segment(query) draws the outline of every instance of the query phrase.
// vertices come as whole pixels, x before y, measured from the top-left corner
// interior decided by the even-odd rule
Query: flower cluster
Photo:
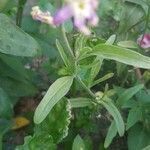
[[[137,42],[142,48],[147,49],[145,48],[150,48],[150,34],[143,34],[145,35],[141,35],[138,39]]]
[[[53,25],[53,18],[50,13],[51,12],[46,11],[48,12],[42,12],[38,6],[34,6],[36,7],[32,7],[32,11],[31,14],[33,19],[36,20],[40,21],[44,23],[46,23],[52,25]]]
[[[79,31],[87,35],[91,34],[90,33],[88,26],[96,26],[98,23],[99,19],[96,13],[96,11],[98,7],[98,0],[66,0],[64,6],[56,12],[56,14],[52,17],[50,13],[48,12],[42,12],[39,8],[38,6],[32,8],[32,10],[31,14],[34,19],[49,24],[53,26],[58,26],[63,23],[67,20],[71,18],[73,19],[74,25]]]

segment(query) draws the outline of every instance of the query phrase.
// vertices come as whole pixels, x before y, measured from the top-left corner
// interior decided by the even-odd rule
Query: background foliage
[[[63,26],[68,38],[76,58],[75,63],[66,52],[66,46],[60,28],[53,29],[52,27],[33,20],[30,14],[32,6],[39,5],[44,10],[48,10],[54,13],[59,4],[53,0],[41,0],[37,1],[21,0],[1,0],[0,3],[0,149],[17,150],[42,150],[57,149],[74,150],[113,149],[124,150],[122,149],[137,150],[144,150],[149,149],[150,141],[150,71],[149,73],[150,66],[149,49],[144,49],[140,48],[136,41],[141,34],[150,33],[150,9],[149,0],[101,0],[98,11],[100,19],[99,26],[92,30],[93,34],[89,37],[79,34],[73,27],[71,21],[66,22]]]

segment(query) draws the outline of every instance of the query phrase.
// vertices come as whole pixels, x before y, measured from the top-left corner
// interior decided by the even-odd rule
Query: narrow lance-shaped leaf
[[[125,128],[123,120],[120,113],[113,103],[112,103],[111,99],[104,97],[105,99],[100,101],[100,102],[107,110],[113,117],[115,121],[118,132],[120,136],[123,136],[124,134]]]
[[[63,48],[58,40],[56,40],[56,45],[58,50],[60,54],[62,59],[63,59],[64,64],[67,66],[70,64],[67,56],[65,53],[65,52]]]
[[[34,117],[34,122],[37,124],[41,123],[46,117],[51,110],[54,106],[62,97],[66,95],[69,90],[71,86],[73,81],[73,77],[71,76],[65,76],[67,77],[63,77],[58,79],[51,85],[46,94],[36,109]]]
[[[150,69],[150,58],[142,55],[141,54],[131,50],[124,48],[122,48],[117,46],[102,44],[100,44],[96,46],[93,49],[93,50],[90,55],[96,55],[105,59],[116,60],[116,61],[130,65],[141,68]]]
[[[37,43],[30,35],[26,34],[23,30],[18,27],[12,22],[10,18],[5,15],[0,13],[0,51],[1,53],[13,55],[18,56],[25,56],[29,57],[37,55],[37,50],[38,52],[39,47]]]
[[[109,128],[105,139],[104,146],[105,148],[109,148],[108,147],[111,143],[113,139],[117,134],[117,130],[116,126],[115,121],[112,121],[112,122]]]
[[[126,90],[120,95],[116,101],[119,106],[121,106],[130,99],[140,90],[145,86],[142,84],[138,84],[140,85],[137,85]]]

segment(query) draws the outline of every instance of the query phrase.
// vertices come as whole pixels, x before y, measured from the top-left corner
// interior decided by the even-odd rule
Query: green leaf
[[[147,146],[141,150],[150,150],[150,145]]]
[[[113,139],[117,134],[117,130],[116,126],[115,121],[112,121],[112,122],[109,128],[105,139],[104,146],[106,148],[108,148],[111,143]]]
[[[2,14],[0,14],[0,52],[3,53],[18,56],[25,56],[29,57],[37,55],[37,50],[38,52],[39,47],[37,43],[32,37],[27,34],[13,23],[6,15]]]
[[[44,134],[47,136],[50,135],[52,136],[55,143],[59,143],[62,139],[66,137],[68,133],[68,127],[70,123],[71,113],[71,109],[70,102],[65,98],[64,98],[56,104],[46,118],[43,122],[38,125],[35,126],[35,134],[43,133]]]
[[[115,42],[116,38],[116,35],[111,35],[108,39],[105,44],[107,44],[111,45]]]
[[[0,59],[11,68],[17,73],[23,77],[25,78],[29,78],[27,72],[24,67],[23,63],[21,62],[22,60],[17,57],[9,56],[11,55],[0,54]]]
[[[140,85],[137,85],[126,90],[120,95],[116,101],[120,107],[121,106],[124,104],[130,99],[139,91],[145,86],[142,84],[138,84]]]
[[[59,41],[60,40],[56,40],[56,45],[59,52],[63,61],[66,66],[70,66],[70,61],[68,59],[67,55],[66,55],[64,50]]]
[[[142,112],[141,108],[137,107],[133,107],[129,112],[127,120],[127,124],[126,128],[127,130],[140,120],[141,120],[142,116]]]
[[[102,44],[100,44],[96,46],[93,49],[92,53],[90,54],[95,55],[96,55],[105,59],[116,60],[116,61],[130,65],[141,68],[150,69],[150,58],[142,55],[141,54],[131,50],[123,48],[117,46]]]
[[[121,41],[117,43],[118,46],[126,48],[138,48],[138,46],[135,42],[131,41]]]
[[[8,96],[2,88],[0,88],[0,118],[10,118],[12,116],[13,112],[13,108],[10,100]]]
[[[83,139],[78,135],[77,135],[74,140],[72,148],[72,150],[85,150],[85,145]]]
[[[104,97],[103,100],[98,101],[107,109],[107,111],[113,116],[118,132],[120,136],[123,136],[124,134],[125,128],[123,120],[120,113],[116,107],[112,102],[111,99],[110,99],[106,97]]]
[[[80,98],[73,98],[69,99],[69,100],[71,104],[72,109],[73,108],[77,108],[82,107],[91,106],[92,104],[91,99],[82,97],[78,97]]]
[[[10,121],[4,119],[0,119],[0,150],[2,150],[2,139],[4,134],[11,128],[12,124]]]
[[[131,128],[128,132],[128,149],[131,150],[141,150],[145,147],[149,145],[150,145],[150,137],[149,139],[150,132],[145,130],[143,126],[139,124],[136,124],[135,126]]]
[[[140,0],[125,0],[125,1],[133,3],[141,6],[146,13],[147,15],[148,11],[148,6],[144,1]]]
[[[53,140],[51,136],[47,136],[43,134],[39,135],[35,135],[37,136],[34,135],[33,137],[31,136],[29,136],[25,137],[24,142],[24,144],[16,147],[16,150],[42,150],[40,149],[47,150],[56,150],[56,146],[53,142]]]
[[[92,87],[106,80],[108,80],[108,79],[113,77],[114,75],[114,73],[109,73],[107,74],[101,78],[93,82],[92,86],[90,87]]]
[[[93,63],[90,71],[90,72],[88,84],[88,87],[91,87],[91,85],[93,82],[93,81],[98,74],[101,68],[103,61],[103,59],[99,59],[97,56],[94,61],[92,62],[96,64],[93,65]]]
[[[46,94],[36,109],[34,117],[34,122],[37,124],[41,123],[46,117],[51,110],[54,106],[61,98],[67,94],[70,89],[71,86],[73,81],[73,77],[71,76],[66,76],[58,79],[51,85]]]

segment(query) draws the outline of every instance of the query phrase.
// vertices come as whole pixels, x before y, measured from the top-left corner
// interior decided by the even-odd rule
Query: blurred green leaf
[[[138,48],[138,46],[135,42],[131,41],[121,41],[117,43],[118,46],[126,48],[134,48],[132,49]]]
[[[10,118],[13,114],[13,108],[10,100],[8,96],[2,88],[0,86],[0,118]]]
[[[37,43],[32,37],[27,34],[22,30],[15,25],[6,15],[2,14],[0,14],[0,52],[7,54],[9,54],[17,56],[25,56],[29,57],[37,55],[39,48],[38,44]]]
[[[120,105],[118,106],[122,106],[124,104],[130,99],[139,91],[145,86],[142,84],[138,84],[140,85],[137,85],[133,87],[129,88],[123,92],[123,93],[119,95],[118,99],[115,101]]]
[[[141,150],[145,147],[149,145],[150,145],[150,137],[149,139],[150,132],[145,130],[143,126],[141,125],[137,124],[129,130],[128,135],[128,149],[131,150]]]
[[[110,45],[114,44],[114,43],[116,39],[116,35],[111,35],[107,40],[105,44],[109,44]]]
[[[33,136],[26,136],[24,140],[24,144],[19,146],[17,146],[16,150],[42,150],[40,149],[47,150],[56,150],[56,146],[53,142],[53,140],[51,136],[49,136],[51,135],[47,136],[43,134],[39,135],[41,134],[31,137]]]
[[[150,150],[150,145],[147,146],[141,150]]]

